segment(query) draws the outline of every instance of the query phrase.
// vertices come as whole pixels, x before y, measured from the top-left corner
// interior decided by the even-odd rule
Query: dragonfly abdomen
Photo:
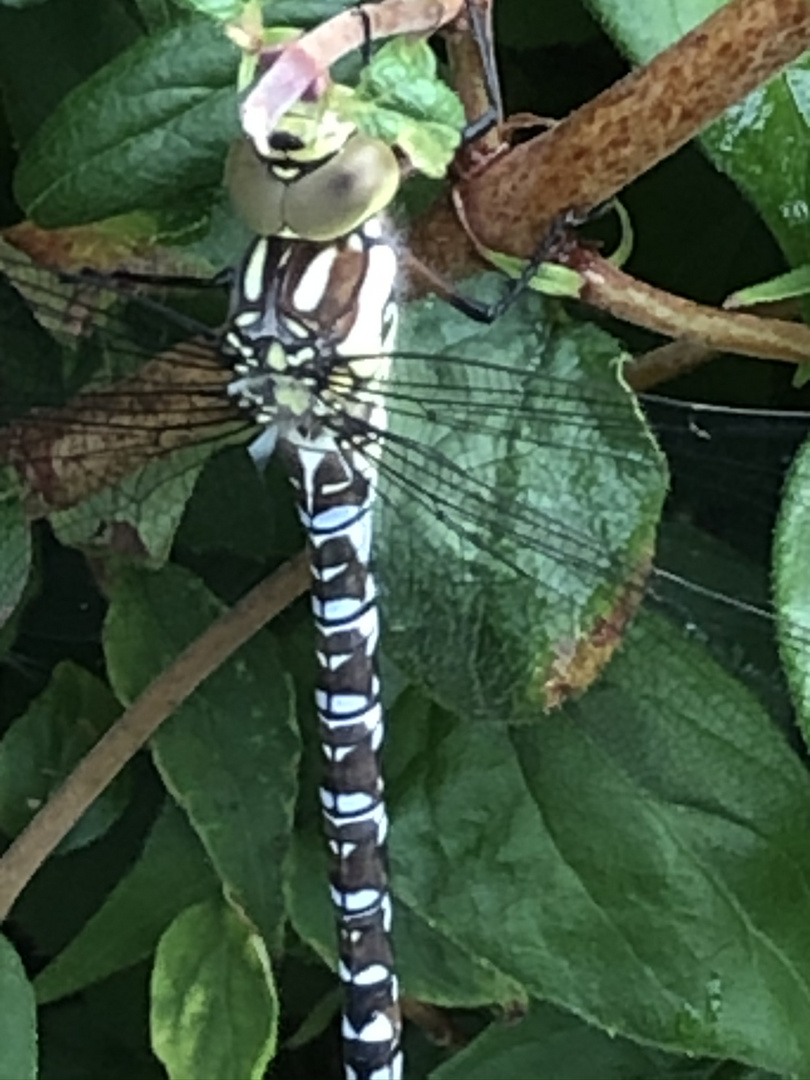
[[[397,255],[380,222],[373,218],[331,244],[281,237],[260,237],[252,242],[237,275],[223,349],[237,374],[229,392],[268,432],[253,444],[256,457],[275,441],[297,494],[299,514],[310,541],[313,610],[316,636],[316,704],[325,769],[319,797],[330,856],[330,888],[338,929],[339,974],[345,990],[342,1036],[345,1069],[348,1080],[397,1080],[402,1074],[401,1020],[391,944],[391,905],[385,847],[388,825],[379,757],[384,727],[376,660],[379,625],[376,589],[369,567],[372,553],[372,514],[377,485],[377,458],[387,421],[382,394],[396,322],[394,294]]]
[[[343,1034],[347,1076],[393,1078],[399,1075],[400,1014],[390,941],[391,907],[385,851],[388,826],[379,758],[384,729],[376,656],[379,628],[376,589],[369,567],[372,516],[376,477],[367,462],[358,469],[347,451],[310,448],[282,441],[280,448],[298,492],[300,513],[310,539],[317,670],[316,702],[324,760],[324,777],[320,793],[325,832],[330,852],[330,886],[339,928],[339,971],[346,993]]]

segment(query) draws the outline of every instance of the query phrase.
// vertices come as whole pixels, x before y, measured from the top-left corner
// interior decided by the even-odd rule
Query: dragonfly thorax
[[[325,430],[341,434],[350,424],[352,441],[359,440],[366,429],[371,437],[385,426],[381,390],[388,373],[397,312],[394,298],[397,255],[380,222],[373,218],[352,233],[328,245],[273,237],[254,240],[237,272],[233,288],[230,314],[221,346],[237,377],[230,385],[230,394],[263,425],[273,425],[282,437],[316,438]]]

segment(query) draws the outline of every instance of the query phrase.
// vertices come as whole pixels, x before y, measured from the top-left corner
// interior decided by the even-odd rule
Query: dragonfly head
[[[400,166],[395,153],[386,143],[358,131],[354,124],[340,119],[332,110],[315,112],[301,108],[298,112],[291,110],[268,139],[270,155],[260,155],[251,141],[245,137],[232,144],[226,165],[225,181],[235,210],[253,232],[263,236],[282,236],[327,243],[354,231],[360,224],[384,210],[394,197],[400,182]]]

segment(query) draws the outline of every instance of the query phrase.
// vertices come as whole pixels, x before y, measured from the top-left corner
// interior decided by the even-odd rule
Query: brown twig
[[[726,109],[810,47],[810,3],[806,0],[733,0],[661,54],[535,138],[494,159],[488,168],[464,180],[461,193],[469,221],[481,243],[490,249],[525,258],[532,254],[550,223],[567,210],[596,207],[686,143]],[[439,273],[455,279],[480,270],[481,262],[448,203],[439,204],[413,228],[410,239],[415,254]]]
[[[629,386],[637,392],[644,392],[689,372],[706,363],[717,355],[717,351],[700,343],[679,339],[651,350],[629,361],[622,369],[622,373]]]
[[[435,1045],[445,1049],[459,1050],[470,1042],[470,1037],[448,1012],[433,1005],[421,1002],[413,998],[405,997],[402,1001],[402,1011],[404,1018],[417,1026]]]
[[[646,391],[668,381],[686,374],[714,359],[720,350],[702,343],[684,338],[680,338],[645,352],[627,363],[623,369],[623,374],[629,385],[638,392]],[[755,315],[758,319],[766,315],[774,321],[781,321],[783,326],[787,320],[796,321],[801,317],[797,306],[792,300],[768,302],[749,307],[746,313]]]
[[[466,178],[457,191],[479,246],[525,258],[531,256],[551,224],[567,211],[598,206],[695,135],[726,108],[810,47],[810,2],[806,0],[731,0],[720,11],[651,61],[536,138],[494,157],[488,167]],[[796,362],[808,360],[807,329],[750,315],[730,322],[724,313],[650,288],[605,264],[601,274],[595,262],[584,298],[629,322],[701,342],[701,348]],[[410,237],[413,254],[444,278],[459,279],[481,268],[481,258],[448,199],[415,224]],[[583,264],[593,257],[582,251]]]
[[[83,759],[7,850],[0,861],[0,920],[5,920],[21,891],[37,870],[92,803],[172,712],[241,645],[307,589],[309,581],[306,555],[301,553],[252,590],[185,649],[169,667],[156,678]]]
[[[492,128],[485,131],[471,143],[460,150],[456,162],[458,167],[460,158],[464,159],[463,166],[473,170],[481,157],[487,159],[499,151],[501,144],[499,125],[503,118],[500,114],[500,95],[498,86],[488,86],[485,64],[492,65],[491,77],[497,80],[492,32],[492,0],[468,0],[470,16],[475,19],[479,28],[478,37],[470,23],[470,18],[465,11],[447,27],[442,36],[446,44],[453,85],[463,104],[468,123],[474,123],[492,113]]]
[[[801,323],[762,317],[710,307],[671,294],[633,278],[600,256],[580,247],[565,261],[581,274],[585,282],[581,299],[616,316],[670,337],[698,343],[703,347],[765,359],[802,363],[810,361],[810,327]]]
[[[632,181],[685,144],[725,110],[810,48],[810,3],[806,0],[731,0],[724,7],[658,56],[571,114],[547,132],[495,160],[483,174],[463,186],[462,194],[472,228],[487,248],[529,258],[549,224],[560,214],[572,209],[587,210],[605,202]]]

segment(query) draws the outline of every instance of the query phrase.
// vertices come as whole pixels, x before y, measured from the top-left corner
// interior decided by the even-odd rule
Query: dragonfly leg
[[[475,0],[465,0],[465,7],[469,21],[471,33],[479,52],[488,106],[481,116],[468,122],[462,133],[461,147],[465,148],[478,141],[501,123],[503,116],[502,98],[494,50],[494,40],[491,30],[490,6],[487,6],[486,14]]]
[[[116,285],[139,285],[157,288],[179,288],[183,289],[208,288],[230,288],[233,282],[234,272],[232,268],[227,267],[210,276],[161,274],[121,270],[109,272],[100,272],[92,268],[83,268],[76,273],[67,275],[71,279],[78,279],[92,284],[110,288]]]
[[[372,55],[372,39],[371,24],[369,16],[362,4],[362,0],[356,0],[353,8],[353,12],[361,21],[363,26],[364,38],[361,48],[361,57],[364,68],[371,63]]]
[[[492,324],[510,308],[529,286],[539,268],[559,246],[567,241],[569,228],[579,220],[574,215],[564,214],[552,223],[532,256],[518,277],[507,279],[501,296],[494,303],[486,304],[460,293],[456,288],[414,256],[409,256],[409,264],[432,284],[434,288],[450,305],[473,320],[486,324]]]

